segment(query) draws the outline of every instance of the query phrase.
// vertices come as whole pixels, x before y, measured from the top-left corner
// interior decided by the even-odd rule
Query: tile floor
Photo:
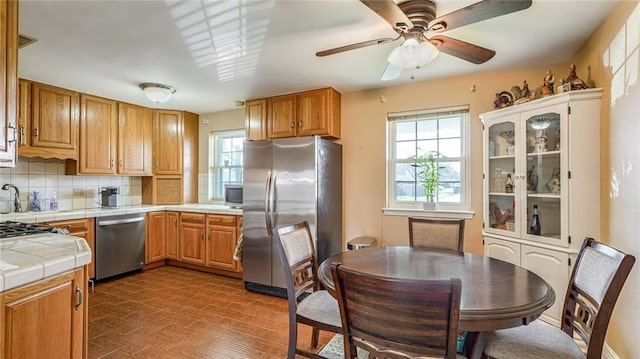
[[[258,294],[246,291],[241,280],[169,266],[154,269],[121,277],[96,284],[94,292],[89,295],[89,358],[152,358],[156,359],[175,358],[198,358],[233,359],[252,358],[266,359],[286,357],[288,337],[287,304],[285,299]],[[299,345],[309,347],[310,329],[300,325]],[[329,333],[322,333],[320,343],[325,343],[333,336]]]

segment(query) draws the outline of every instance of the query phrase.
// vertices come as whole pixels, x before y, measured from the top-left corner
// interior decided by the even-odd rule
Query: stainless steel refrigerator
[[[332,255],[342,251],[342,146],[331,141],[315,136],[256,141],[244,141],[243,230],[243,278],[247,290],[279,296],[286,296],[283,268],[274,237],[275,229],[308,220],[316,248],[318,263]]]

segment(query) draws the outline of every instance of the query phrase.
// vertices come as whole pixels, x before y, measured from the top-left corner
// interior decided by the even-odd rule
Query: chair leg
[[[287,358],[290,359],[295,359],[296,354],[297,340],[297,323],[295,320],[291,321],[290,319],[289,326],[289,334],[288,351]]]
[[[317,348],[319,339],[319,329],[315,327],[313,327],[312,331],[311,346],[313,349]]]

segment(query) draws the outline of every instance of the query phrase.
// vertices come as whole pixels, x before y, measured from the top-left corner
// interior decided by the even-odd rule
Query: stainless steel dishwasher
[[[141,269],[144,265],[145,243],[145,213],[133,214],[99,217],[96,222],[96,246],[95,261],[96,279],[98,280],[135,270]]]

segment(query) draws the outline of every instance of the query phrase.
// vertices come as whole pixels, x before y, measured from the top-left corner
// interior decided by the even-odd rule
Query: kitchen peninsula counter
[[[83,238],[53,233],[46,233],[0,239],[0,293],[30,283],[54,276],[83,266],[91,262],[91,250]]]

